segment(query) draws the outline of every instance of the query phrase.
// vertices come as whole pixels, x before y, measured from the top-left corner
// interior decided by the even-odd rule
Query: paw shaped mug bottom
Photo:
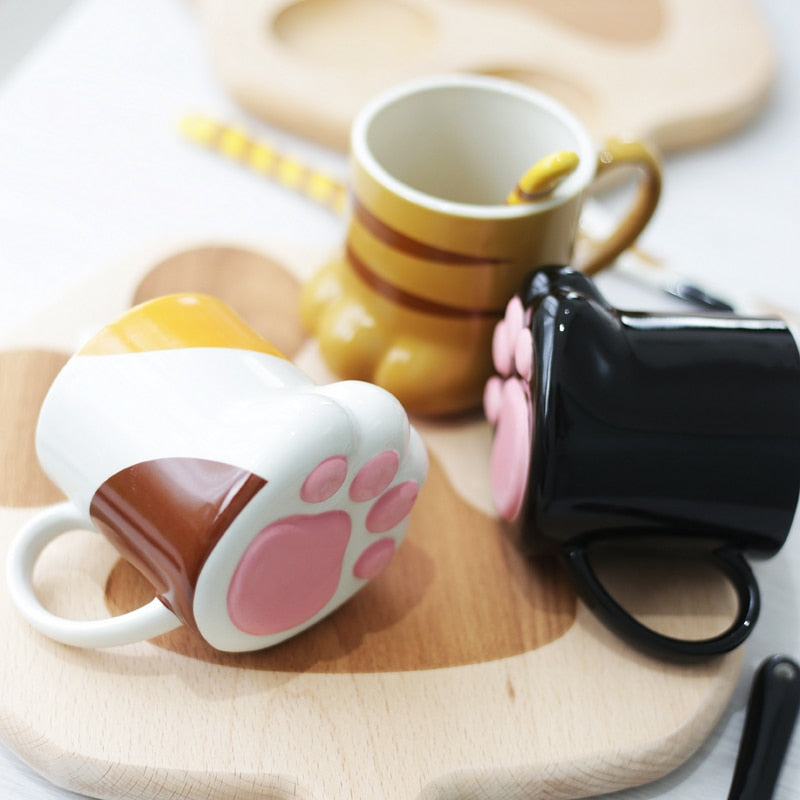
[[[491,456],[492,487],[499,514],[517,527],[522,547],[533,550],[549,544],[563,555],[588,603],[615,629],[633,641],[662,655],[705,656],[725,652],[744,642],[759,615],[759,588],[743,554],[768,557],[778,552],[789,533],[797,509],[800,486],[800,350],[788,325],[779,318],[742,317],[732,313],[654,313],[616,309],[604,298],[590,278],[568,267],[548,267],[533,272],[507,307],[505,318],[495,328],[493,358],[496,371],[483,392],[486,417],[496,427]],[[687,548],[692,559],[710,560],[729,578],[739,602],[735,618],[722,634],[694,641],[661,635],[638,622],[606,590],[592,566],[592,554],[612,543],[628,549],[643,547],[656,554],[664,549]]]
[[[23,615],[37,628],[58,641],[81,646],[107,646],[142,640],[186,623],[218,650],[241,651],[267,647],[302,631],[337,608],[389,564],[407,528],[410,513],[427,472],[427,455],[398,400],[380,387],[352,380],[319,387],[256,335],[218,301],[199,295],[176,295],[142,304],[102,330],[60,371],[43,404],[37,428],[37,453],[44,469],[70,499],[37,515],[17,534],[8,557],[7,574],[13,598]],[[157,598],[145,606],[109,620],[68,621],[45,610],[35,594],[32,576],[37,557],[50,540],[74,528],[98,529],[155,588]]]

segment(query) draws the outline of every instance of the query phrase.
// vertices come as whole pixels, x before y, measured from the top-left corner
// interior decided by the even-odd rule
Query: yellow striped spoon
[[[214,151],[226,158],[237,162],[254,172],[337,212],[342,213],[345,208],[347,197],[346,187],[331,175],[308,166],[291,156],[280,152],[269,143],[255,139],[240,128],[224,124],[208,116],[196,114],[183,116],[180,123],[180,131],[190,141]]]

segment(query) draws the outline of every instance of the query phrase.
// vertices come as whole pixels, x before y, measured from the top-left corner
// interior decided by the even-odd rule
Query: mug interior
[[[587,131],[570,113],[550,97],[500,79],[462,76],[417,82],[378,98],[360,114],[353,126],[353,155],[375,178],[395,192],[419,204],[434,207],[446,205],[491,206],[510,216],[525,212],[525,206],[506,206],[505,199],[525,172],[538,160],[557,151],[568,150],[578,153],[580,166],[559,186],[544,204],[553,205],[575,195],[588,185],[595,172],[596,151]]]

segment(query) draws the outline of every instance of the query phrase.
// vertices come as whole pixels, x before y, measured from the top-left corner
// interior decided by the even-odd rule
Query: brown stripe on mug
[[[507,264],[508,260],[504,258],[494,258],[470,255],[429,245],[411,237],[389,226],[374,215],[354,196],[352,201],[353,215],[373,236],[394,249],[416,258],[433,261],[445,266],[496,266]]]
[[[415,311],[438,316],[467,319],[500,319],[504,313],[503,309],[468,309],[444,304],[420,297],[398,287],[375,274],[368,266],[354,251],[348,242],[345,250],[347,261],[357,276],[362,280],[377,294],[397,304]]]
[[[142,462],[126,468],[109,478],[95,493],[90,508],[90,515],[99,528],[125,558],[149,581],[164,604],[185,623],[196,629],[193,611],[194,593],[198,576],[207,558],[222,536],[241,511],[266,484],[266,480],[236,466],[206,459],[173,457]]]
[[[510,261],[503,263],[480,262],[476,263],[443,264],[396,249],[377,237],[355,217],[349,226],[347,244],[363,263],[382,280],[402,291],[428,301],[455,308],[471,310],[498,310],[504,307],[511,286],[516,287],[520,281],[517,267]]]

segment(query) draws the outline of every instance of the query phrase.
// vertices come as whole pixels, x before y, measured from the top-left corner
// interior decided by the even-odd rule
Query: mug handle
[[[38,514],[19,530],[10,547],[6,564],[6,577],[11,596],[22,616],[35,628],[47,636],[64,644],[82,647],[107,647],[128,644],[148,639],[179,627],[182,622],[157,598],[135,610],[105,619],[86,621],[68,619],[52,613],[43,606],[35,592],[33,584],[33,573],[36,562],[44,548],[57,537],[70,531],[93,528],[71,503],[65,502],[48,508]]]
[[[625,250],[632,245],[652,217],[660,196],[662,180],[660,163],[656,155],[644,143],[635,140],[629,141],[611,138],[607,141],[598,155],[596,178],[622,166],[636,166],[640,174],[637,193],[630,208],[609,237],[598,242],[593,242],[587,259],[579,267],[582,272],[588,275],[595,274],[610,264]]]
[[[686,640],[664,635],[646,626],[637,620],[612,597],[600,580],[589,562],[587,549],[580,545],[567,550],[566,558],[585,601],[609,627],[630,641],[661,657],[709,657],[729,652],[744,642],[752,631],[760,613],[760,594],[757,582],[747,561],[739,551],[729,547],[722,547],[710,552],[712,560],[730,580],[738,599],[738,611],[736,617],[728,628],[720,634],[706,639]]]

